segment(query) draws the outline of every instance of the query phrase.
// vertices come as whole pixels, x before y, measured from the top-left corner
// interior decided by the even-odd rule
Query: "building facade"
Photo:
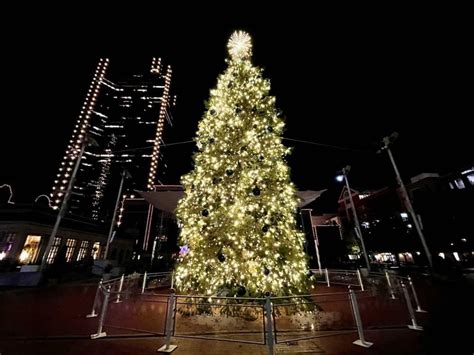
[[[0,213],[2,217],[0,221],[0,262],[16,265],[40,264],[50,237],[52,229],[56,216],[49,208],[33,205],[5,205],[0,207]],[[66,264],[78,264],[89,259],[97,260],[102,258],[106,242],[106,229],[85,219],[67,217],[64,218],[47,258],[47,264],[52,264],[57,261],[60,255]],[[132,258],[132,240],[117,240],[113,245],[110,259],[115,261],[119,264],[124,264]]]

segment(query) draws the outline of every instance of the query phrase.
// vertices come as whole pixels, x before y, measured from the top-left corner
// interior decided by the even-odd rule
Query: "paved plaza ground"
[[[91,340],[89,336],[97,331],[98,318],[84,318],[90,311],[96,289],[96,282],[76,282],[38,288],[6,290],[0,291],[0,355],[19,354],[153,354],[164,342],[163,332],[166,309],[166,304],[158,298],[148,301],[131,297],[119,304],[111,303],[106,320],[107,338]],[[275,344],[275,354],[429,354],[433,353],[472,354],[472,319],[473,305],[472,288],[463,282],[451,282],[445,280],[424,282],[419,291],[421,302],[430,313],[417,315],[418,322],[426,328],[422,333],[408,329],[408,313],[402,300],[380,299],[367,293],[359,296],[360,311],[364,323],[366,339],[374,343],[373,347],[367,349],[351,344],[357,339],[350,313],[344,315],[345,309],[350,310],[346,297],[336,299],[331,294],[324,297],[323,293],[345,291],[344,287],[328,287],[321,285],[318,290],[321,307],[329,314],[343,314],[330,324],[334,328],[314,333],[320,337],[304,341]],[[179,346],[174,354],[268,354],[267,346],[260,345],[190,338],[174,337],[171,342]],[[293,337],[291,332],[280,334],[279,342],[286,336]],[[233,337],[230,331],[222,337],[227,338]],[[181,330],[177,327],[177,334],[185,335]]]

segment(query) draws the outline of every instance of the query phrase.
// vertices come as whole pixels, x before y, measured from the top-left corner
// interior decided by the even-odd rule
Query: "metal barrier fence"
[[[353,343],[358,346],[369,347],[373,344],[365,339],[364,330],[391,327],[407,327],[414,330],[424,329],[417,323],[415,311],[422,312],[413,282],[409,277],[401,277],[384,273],[369,273],[364,276],[359,271],[327,270],[315,273],[317,281],[328,286],[335,285],[348,286],[348,291],[281,297],[250,298],[246,297],[216,297],[189,295],[175,295],[173,288],[173,275],[169,273],[134,274],[99,282],[91,313],[87,317],[98,317],[97,331],[90,338],[95,339],[107,336],[134,335],[156,335],[165,336],[165,343],[159,351],[170,352],[177,347],[171,344],[171,337],[176,337],[215,340],[261,345],[266,345],[270,354],[274,354],[274,345],[284,343],[313,339],[323,336],[357,332],[358,337]]]

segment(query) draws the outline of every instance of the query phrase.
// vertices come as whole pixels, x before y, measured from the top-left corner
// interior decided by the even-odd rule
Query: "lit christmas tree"
[[[262,77],[262,70],[252,65],[251,60],[252,48],[250,35],[241,31],[232,34],[228,44],[230,57],[226,71],[219,76],[216,89],[211,90],[206,112],[199,125],[196,140],[199,151],[194,156],[194,170],[181,178],[186,194],[178,203],[177,216],[182,228],[180,235],[181,250],[176,273],[176,286],[181,293],[190,294],[242,296],[260,296],[268,291],[275,295],[303,294],[308,289],[308,267],[303,245],[305,236],[297,230],[295,216],[298,204],[294,187],[289,178],[289,169],[284,159],[290,150],[280,142],[284,123],[275,107],[275,98],[269,95],[270,82]]]

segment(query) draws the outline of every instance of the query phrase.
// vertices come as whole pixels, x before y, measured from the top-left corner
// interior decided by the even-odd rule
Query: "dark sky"
[[[165,63],[173,66],[172,91],[179,96],[174,115],[174,128],[166,127],[165,142],[189,140],[194,136],[206,99],[218,76],[225,68],[226,42],[233,29],[246,29],[254,38],[254,64],[265,68],[265,76],[271,79],[273,93],[286,118],[285,137],[373,151],[373,144],[395,130],[401,134],[393,149],[401,171],[406,178],[422,172],[448,172],[473,164],[472,131],[468,126],[472,118],[472,42],[466,22],[440,10],[435,16],[425,12],[394,14],[383,11],[377,15],[353,16],[336,12],[326,16],[300,8],[288,13],[227,17],[191,15],[192,9],[187,8],[164,13],[159,11],[123,12],[119,18],[112,14],[96,16],[86,11],[75,13],[72,8],[63,15],[13,14],[13,24],[3,24],[2,63],[2,116],[0,126],[0,183],[10,183],[14,188],[16,201],[31,201],[39,193],[49,193],[59,163],[72,130],[98,58],[110,57],[112,65],[130,66],[149,61],[152,56],[162,57]],[[369,152],[338,150],[286,141],[294,150],[289,162],[292,169],[292,178],[299,189],[321,189],[334,186],[334,173],[346,164],[351,164],[353,185],[360,187],[377,187],[394,183],[394,177],[387,157]],[[169,168],[164,183],[178,183],[180,175],[190,170],[193,145],[164,149]]]

